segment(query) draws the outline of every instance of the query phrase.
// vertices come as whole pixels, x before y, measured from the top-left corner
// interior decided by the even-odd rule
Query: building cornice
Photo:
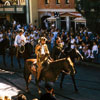
[[[38,9],[38,12],[76,12],[76,9]]]

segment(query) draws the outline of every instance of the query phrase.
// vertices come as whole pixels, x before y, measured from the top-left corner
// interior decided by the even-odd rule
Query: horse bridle
[[[62,54],[65,56],[67,55],[64,53],[65,49],[65,47],[60,53],[58,56],[58,60],[60,58]],[[68,54],[71,50],[68,50],[70,51],[67,51]]]

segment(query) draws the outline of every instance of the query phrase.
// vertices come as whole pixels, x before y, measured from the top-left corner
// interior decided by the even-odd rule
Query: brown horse
[[[49,63],[47,66],[43,66],[43,68],[41,72],[39,80],[37,80],[36,84],[38,87],[38,91],[40,94],[39,82],[42,80],[46,81],[44,82],[50,81],[51,82],[55,82],[57,79],[59,75],[62,71],[66,73],[66,74],[70,74],[72,78],[72,79],[74,82],[74,87],[76,91],[77,89],[75,82],[74,76],[75,72],[74,65],[70,58],[71,57],[66,57],[68,58],[59,59]],[[26,61],[24,68],[24,77],[26,82],[26,86],[27,92],[29,90],[28,86],[31,80],[31,75],[32,73],[35,77],[36,80],[37,78],[36,79],[37,73],[36,68],[33,64],[34,60],[35,61],[34,59],[33,62],[28,60],[29,61]]]
[[[58,58],[70,57],[73,63],[75,64],[75,60],[77,59],[77,62],[84,59],[82,55],[80,53],[76,48],[74,49],[67,50],[67,48],[65,48],[63,52],[60,53]],[[62,74],[60,84],[61,89],[62,87],[62,83],[63,85],[64,78],[66,74],[62,72]],[[73,81],[74,83],[74,80]]]
[[[2,42],[0,42],[0,55],[2,55],[4,65],[6,66],[5,55],[6,57],[6,50],[9,49],[9,41],[6,36],[7,35],[5,35]]]
[[[14,66],[13,63],[13,58],[15,55],[17,59],[19,66],[20,69],[21,67],[20,58],[23,58],[25,60],[30,58],[33,52],[33,45],[32,47],[31,43],[26,43],[24,47],[25,51],[24,49],[23,52],[19,52],[18,50],[18,55],[16,56],[17,50],[15,46],[12,45],[10,48],[10,50],[9,54],[11,58],[11,66],[13,67]]]

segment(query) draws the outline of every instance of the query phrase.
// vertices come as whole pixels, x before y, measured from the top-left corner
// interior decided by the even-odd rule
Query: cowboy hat
[[[46,41],[48,40],[44,37],[40,37],[40,39],[38,41],[39,44],[41,41],[42,40]]]
[[[17,30],[20,32],[18,33],[23,32],[25,31],[22,29]]]

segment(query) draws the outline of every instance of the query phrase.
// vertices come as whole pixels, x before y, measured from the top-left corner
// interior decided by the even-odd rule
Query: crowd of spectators
[[[20,28],[23,29],[24,34],[26,38],[26,42],[29,43],[29,42],[33,45],[34,49],[37,43],[38,43],[38,39],[42,36],[46,37],[48,41],[47,40],[48,47],[50,52],[52,52],[53,47],[55,43],[55,39],[58,37],[62,38],[61,39],[61,43],[62,43],[64,47],[70,46],[70,48],[77,48],[83,56],[87,59],[97,59],[98,57],[99,52],[100,54],[100,35],[95,33],[95,34],[91,32],[88,31],[88,28],[85,27],[81,28],[80,26],[76,32],[73,32],[73,30],[70,30],[70,32],[66,32],[65,30],[61,30],[57,29],[54,27],[53,27],[50,29],[49,30],[45,29],[37,28],[37,27],[32,25],[32,24],[27,25],[27,24],[22,25],[18,23],[17,24],[15,20],[12,25],[9,28],[5,27],[5,25],[0,26],[0,42],[2,41],[4,36],[6,35],[7,37],[10,41],[10,45],[13,45],[14,43],[15,36],[18,34],[18,31]]]
[[[34,50],[37,43],[38,43],[38,39],[42,36],[46,37],[48,41],[47,42],[47,43],[50,53],[52,53],[53,47],[54,47],[56,38],[59,37],[61,38],[61,43],[62,43],[64,47],[70,47],[72,49],[77,48],[84,57],[86,60],[90,60],[94,61],[98,59],[98,55],[100,54],[100,34],[95,33],[95,34],[91,32],[88,31],[88,28],[84,27],[83,28],[79,27],[79,29],[75,32],[72,31],[74,30],[70,30],[70,32],[66,32],[65,30],[61,30],[57,29],[54,27],[53,27],[50,29],[49,30],[45,29],[37,28],[37,27],[32,25],[32,24],[27,25],[27,24],[22,25],[18,23],[17,23],[14,21],[12,25],[9,27],[8,27],[4,25],[0,26],[0,42],[2,42],[5,37],[5,36],[9,39],[10,43],[10,45],[14,45],[14,41],[16,36],[18,33],[18,31],[20,28],[23,29],[23,34],[24,34],[26,38],[26,42],[32,44],[34,48]],[[25,99],[19,99],[23,96],[21,95],[20,95],[18,100],[27,100]],[[7,98],[9,97],[5,97],[5,100],[11,100]],[[0,100],[2,100],[1,97]]]

